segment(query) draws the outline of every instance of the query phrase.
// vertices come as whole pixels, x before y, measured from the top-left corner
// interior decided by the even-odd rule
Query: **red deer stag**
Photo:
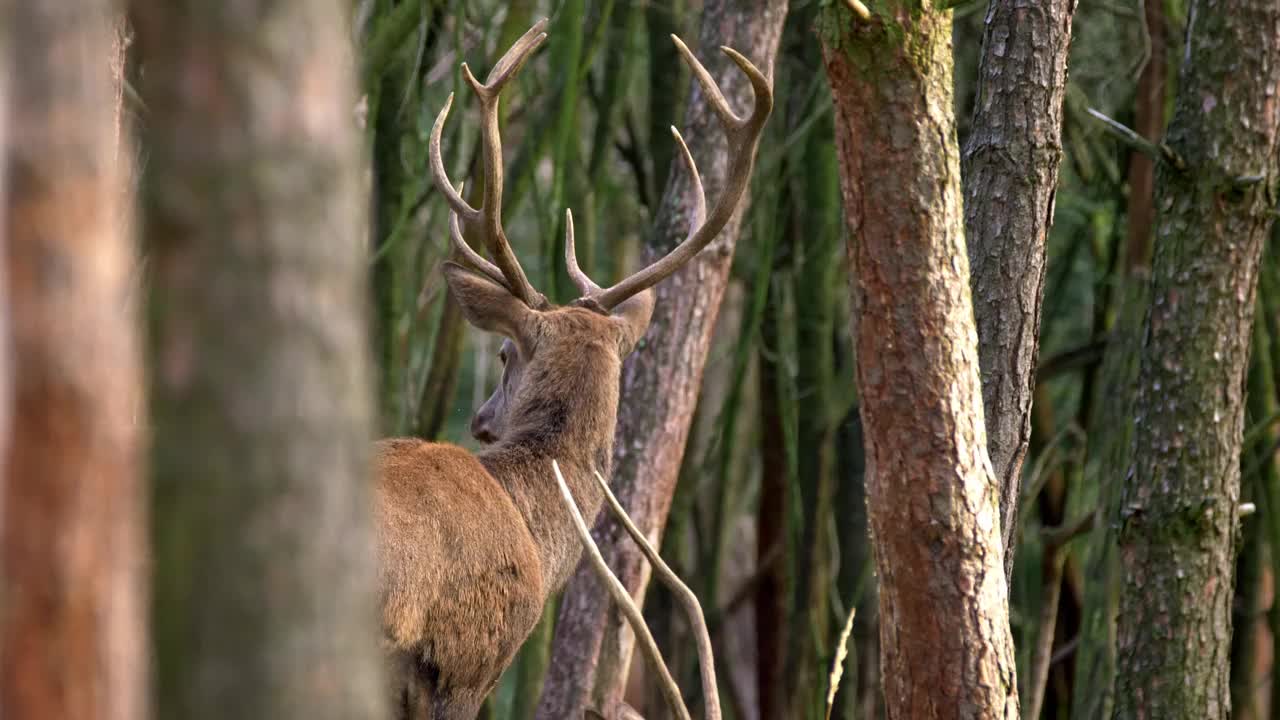
[[[450,290],[470,325],[506,336],[499,355],[505,366],[499,386],[472,419],[472,433],[488,446],[477,455],[453,445],[394,438],[379,442],[376,498],[383,621],[396,705],[406,717],[471,720],[539,618],[547,598],[561,588],[581,557],[572,522],[551,479],[551,458],[558,458],[568,472],[572,494],[589,519],[597,515],[603,496],[589,475],[610,472],[622,362],[646,331],[654,302],[650,289],[703,249],[724,226],[747,188],[759,135],[772,107],[771,83],[747,60],[730,48],[721,48],[750,79],[755,99],[750,116],[735,115],[708,73],[679,39],[672,37],[724,126],[731,163],[724,191],[708,216],[696,166],[678,131],[672,130],[692,178],[697,202],[689,236],[664,257],[609,288],[600,288],[579,269],[575,256],[571,215],[566,211],[566,263],[582,298],[558,308],[532,287],[513,254],[501,224],[503,177],[498,111],[499,94],[546,37],[542,19],[508,50],[481,85],[463,63],[462,74],[480,101],[484,182],[482,207],[473,209],[447,179],[440,153],[441,133],[452,103],[451,95],[435,122],[429,142],[433,180],[451,208],[450,237],[456,252],[468,264],[446,263],[443,270]],[[463,239],[458,220],[477,224],[492,262],[480,257]]]

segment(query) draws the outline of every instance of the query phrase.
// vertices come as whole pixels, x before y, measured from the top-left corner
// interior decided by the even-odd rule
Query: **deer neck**
[[[560,494],[551,465],[556,460],[587,523],[592,525],[604,499],[593,474],[597,472],[607,480],[610,476],[618,397],[618,377],[603,383],[573,382],[565,384],[562,392],[544,392],[512,408],[512,423],[506,437],[478,455],[482,463],[507,491],[526,522],[541,556],[545,594],[549,596],[562,587],[578,563],[582,548]]]

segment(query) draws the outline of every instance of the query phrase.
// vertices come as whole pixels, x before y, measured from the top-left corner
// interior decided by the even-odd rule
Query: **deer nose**
[[[487,418],[482,414],[478,414],[473,417],[471,424],[471,432],[474,438],[480,442],[486,444],[495,442],[497,438],[492,432]]]

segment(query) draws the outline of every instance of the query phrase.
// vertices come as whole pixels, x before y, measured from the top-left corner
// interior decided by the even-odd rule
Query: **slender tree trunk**
[[[853,281],[855,355],[865,441],[867,499],[880,586],[881,664],[889,719],[946,717],[1015,718],[1019,713],[1000,529],[999,488],[988,458],[962,213],[952,82],[951,13],[900,1],[881,2],[871,21],[858,20],[839,3],[825,10],[820,29],[834,105]]]
[[[155,270],[154,369],[156,428],[156,656],[161,718],[382,718],[383,686],[378,648],[368,452],[373,418],[366,332],[365,243],[349,40],[338,3],[137,1],[134,15],[145,71],[151,147],[144,219]]]
[[[1119,612],[1116,717],[1221,718],[1230,717],[1229,664],[1235,549],[1241,533],[1237,514],[1246,368],[1260,250],[1270,228],[1280,186],[1277,149],[1280,119],[1280,7],[1273,0],[1197,0],[1192,3],[1178,101],[1165,143],[1184,160],[1185,169],[1162,162],[1156,177],[1157,236],[1150,303],[1137,385],[1133,471],[1122,487],[1119,548],[1124,570]]]
[[[771,302],[764,310],[759,341],[760,441],[761,484],[757,526],[758,562],[764,562],[768,553],[778,553],[779,557],[763,575],[755,597],[757,644],[757,684],[761,718],[785,717],[789,695],[784,681],[787,674],[786,660],[790,639],[788,588],[792,586],[789,565],[795,544],[787,532],[791,522],[787,510],[793,503],[794,484],[784,440],[786,432],[779,389],[781,381],[777,353],[779,331],[774,306],[777,301],[776,292],[769,291]]]
[[[1116,660],[1115,618],[1118,607],[1119,564],[1115,529],[1119,515],[1120,486],[1129,465],[1133,425],[1133,387],[1137,377],[1143,317],[1149,288],[1153,207],[1154,163],[1148,155],[1132,150],[1129,161],[1126,242],[1122,264],[1116,269],[1114,289],[1109,293],[1112,320],[1104,356],[1098,372],[1089,433],[1083,485],[1087,492],[1073,494],[1072,503],[1077,511],[1099,508],[1101,528],[1081,544],[1080,560],[1086,572],[1079,645],[1075,654],[1075,680],[1071,707],[1079,717],[1109,717],[1113,707]],[[1145,139],[1156,142],[1164,130],[1167,65],[1164,7],[1162,2],[1145,2],[1144,19],[1150,42],[1150,56],[1140,75],[1135,101],[1135,129]]]
[[[661,537],[674,492],[720,301],[726,284],[743,214],[741,206],[717,240],[670,278],[657,286],[655,314],[645,340],[625,365],[614,457],[613,488],[638,527],[654,540]],[[590,569],[583,565],[570,582],[561,606],[547,682],[537,715],[542,720],[579,717],[588,704],[610,711],[620,700],[629,665],[633,640],[628,626],[610,610],[610,600]],[[733,107],[751,108],[751,89],[739,69],[715,48],[723,44],[735,48],[770,77],[786,13],[786,1],[709,0],[704,7],[697,52]],[[721,127],[699,89],[691,91],[684,129],[709,198],[714,198],[724,185],[730,161]],[[687,236],[692,198],[690,180],[682,165],[672,171],[644,257],[648,263]],[[637,600],[642,602],[649,577],[649,566],[609,513],[602,513],[594,535],[611,567]]]
[[[0,232],[5,262],[0,271],[6,286],[2,348],[6,365],[0,415],[18,422],[0,424],[4,464],[0,482],[0,716],[8,718],[94,718],[129,720],[148,717],[143,548],[145,533],[140,430],[133,413],[139,395],[140,371],[130,282],[135,261],[123,214],[111,74],[115,15],[109,2],[13,2],[0,2],[0,67],[12,65],[7,107],[0,106],[0,140],[4,195]]]
[[[833,338],[841,295],[848,289],[840,266],[843,253],[838,164],[832,149],[831,123],[828,119],[811,135],[799,158],[806,172],[798,175],[800,183],[788,222],[796,259],[796,270],[791,275],[794,301],[797,464],[803,519],[797,552],[794,612],[787,663],[790,680],[792,717],[808,717],[823,712],[826,684],[842,619],[834,617],[829,596],[839,568],[832,567],[837,476],[835,438],[848,378],[837,379]],[[807,68],[821,63],[820,50],[814,47]]]
[[[1006,578],[1011,578],[1017,534],[1022,465],[1031,437],[1031,410],[1034,387],[1046,261],[1045,244],[1054,211],[1054,198],[1061,155],[1062,107],[1066,89],[1066,65],[1076,0],[1055,0],[1031,5],[1021,0],[992,0],[988,8],[972,125],[963,156],[965,219],[990,460],[1000,487],[1001,528]]]
[[[1149,44],[1149,56],[1138,80],[1135,103],[1135,130],[1144,138],[1154,141],[1164,133],[1166,84],[1168,66],[1166,28],[1163,1],[1143,2],[1145,28]],[[1134,150],[1130,156],[1128,169],[1129,201],[1126,211],[1127,219],[1125,269],[1150,268],[1151,236],[1154,223],[1154,163],[1150,157]]]

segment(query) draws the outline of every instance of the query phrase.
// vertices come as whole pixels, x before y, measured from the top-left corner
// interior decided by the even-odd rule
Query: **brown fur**
[[[546,598],[561,588],[577,563],[582,550],[552,475],[551,460],[557,460],[585,517],[594,519],[603,499],[589,473],[609,476],[622,360],[647,327],[653,299],[646,291],[608,315],[579,307],[529,309],[496,283],[453,264],[445,269],[451,289],[471,324],[507,335],[504,379],[472,424],[476,436],[494,441],[477,455],[453,445],[394,438],[378,442],[376,505],[384,630],[396,703],[403,717],[471,720],[540,617]]]

